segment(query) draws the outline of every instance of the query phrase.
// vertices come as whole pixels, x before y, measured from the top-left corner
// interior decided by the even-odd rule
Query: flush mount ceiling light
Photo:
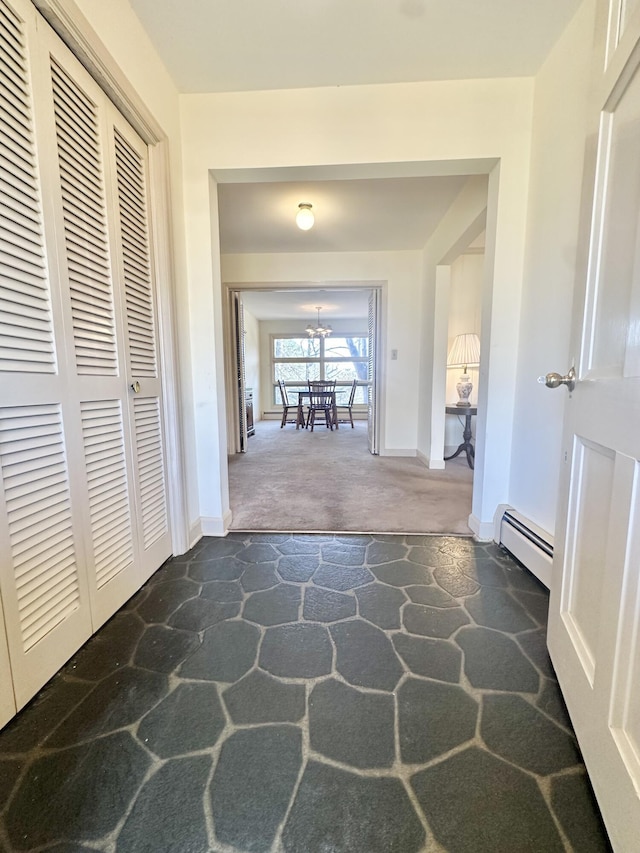
[[[312,205],[309,203],[300,203],[298,212],[296,215],[296,224],[301,230],[306,231],[312,228],[314,224],[314,215],[312,211]]]
[[[323,325],[320,323],[319,314],[322,309],[320,306],[315,306],[318,313],[317,327],[310,324],[305,330],[310,338],[317,337],[321,337],[323,338],[329,336],[332,332],[331,326],[327,325]]]

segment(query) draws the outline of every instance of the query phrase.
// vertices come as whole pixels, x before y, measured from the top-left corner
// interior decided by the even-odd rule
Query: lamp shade
[[[315,219],[312,209],[312,205],[308,203],[299,203],[299,209],[296,215],[296,223],[299,228],[304,231],[311,229],[313,227]]]
[[[460,366],[464,367],[465,373],[468,366],[476,366],[479,364],[480,352],[480,342],[478,337],[474,332],[457,335],[449,352],[447,360],[448,367]]]

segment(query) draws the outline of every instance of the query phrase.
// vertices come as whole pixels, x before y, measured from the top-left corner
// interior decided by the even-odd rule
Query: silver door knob
[[[138,394],[139,392],[140,394],[141,388],[140,384],[137,380],[132,383],[131,384],[130,386],[134,393]]]
[[[538,377],[538,383],[543,384],[549,388],[556,388],[561,385],[565,385],[571,393],[575,387],[576,373],[574,367],[572,367],[565,376],[555,372],[548,373],[544,376]]]

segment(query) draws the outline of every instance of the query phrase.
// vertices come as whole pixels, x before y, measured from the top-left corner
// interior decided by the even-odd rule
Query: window
[[[308,381],[319,380],[336,380],[337,404],[346,404],[352,383],[354,379],[361,383],[358,387],[355,399],[355,404],[365,404],[368,399],[367,389],[368,381],[368,336],[360,334],[343,335],[326,338],[313,338],[285,335],[272,337],[273,393],[273,402],[278,405],[281,403],[277,386],[277,380],[283,381],[291,392],[306,390]]]

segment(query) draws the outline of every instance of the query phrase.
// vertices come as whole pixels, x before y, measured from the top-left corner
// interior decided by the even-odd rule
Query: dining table
[[[304,402],[306,398],[308,402],[313,392],[309,390],[298,391],[298,411],[296,423],[296,429],[298,429],[300,425],[305,426],[304,407]],[[333,424],[337,430],[339,428],[337,414],[336,392],[334,390],[327,392],[331,394],[333,413]]]

